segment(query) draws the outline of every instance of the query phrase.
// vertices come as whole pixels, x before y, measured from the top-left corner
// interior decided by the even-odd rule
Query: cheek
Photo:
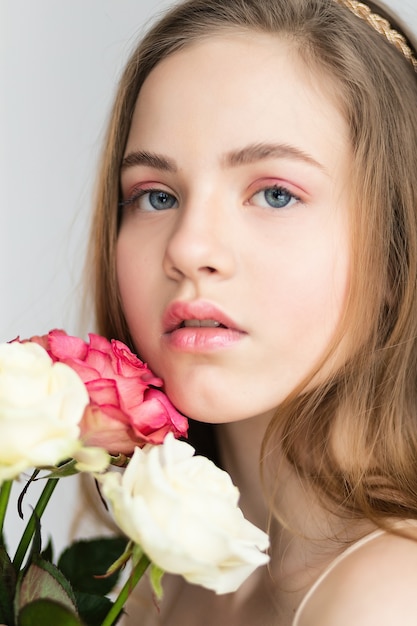
[[[339,241],[340,245],[330,244],[310,247],[306,244],[298,258],[293,256],[285,274],[285,278],[276,290],[276,301],[270,303],[269,309],[282,314],[283,322],[286,326],[286,334],[293,342],[293,349],[300,352],[307,362],[320,357],[331,341],[343,314],[349,283],[349,255],[344,241]]]
[[[116,250],[116,268],[117,282],[124,312],[130,308],[130,304],[133,294],[133,290],[129,289],[129,285],[134,284],[133,280],[136,273],[132,256],[129,252],[129,248],[124,239],[119,237]]]
[[[345,312],[350,280],[350,270],[349,255],[346,248],[340,247],[329,258],[327,264],[319,265],[315,277],[311,282],[310,293],[312,305],[309,312],[306,316],[306,325],[309,329],[311,334],[311,347],[319,359],[336,340],[337,345],[330,359],[321,371],[320,378],[327,376],[345,362],[347,357],[347,349],[346,338],[336,339],[336,334],[340,328],[340,324]]]
[[[116,264],[117,280],[124,314],[130,331],[134,337],[136,334],[136,327],[140,327],[145,326],[147,322],[145,317],[149,307],[144,306],[143,302],[149,302],[149,297],[146,297],[148,286],[148,274],[145,270],[146,266],[145,261],[142,257],[139,246],[133,245],[129,238],[124,236],[122,232],[117,243]]]
[[[308,243],[299,251],[294,250],[280,259],[280,263],[274,265],[272,258],[268,266],[269,270],[258,277],[257,287],[263,296],[265,310],[272,312],[278,316],[286,312],[290,321],[303,321],[307,326],[325,324],[329,320],[339,319],[345,301],[348,283],[349,267],[347,256],[343,250],[336,251],[332,247],[318,246],[309,246]]]
[[[156,375],[161,376],[158,365],[161,359],[158,349],[161,330],[160,326],[161,312],[164,305],[160,285],[158,254],[158,246],[148,242],[154,239],[149,237],[147,242],[129,231],[123,232],[122,228],[117,244],[116,259],[117,278],[123,313],[138,356],[149,365]]]

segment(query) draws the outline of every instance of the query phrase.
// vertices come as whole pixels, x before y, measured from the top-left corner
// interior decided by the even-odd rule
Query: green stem
[[[13,482],[12,480],[8,480],[3,483],[0,492],[0,542],[4,544],[3,537],[3,529],[7,507]]]
[[[16,571],[20,570],[23,561],[36,529],[36,523],[41,517],[58,482],[58,479],[48,479],[31,516],[27,524],[19,544],[13,561]]]
[[[122,610],[130,594],[133,590],[140,579],[143,575],[150,563],[150,561],[146,555],[143,555],[133,569],[128,579],[119,594],[115,602],[102,623],[101,626],[112,626]]]

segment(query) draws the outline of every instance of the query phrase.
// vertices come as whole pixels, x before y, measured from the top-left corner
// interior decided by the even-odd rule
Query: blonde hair
[[[149,32],[130,57],[121,80],[111,116],[100,172],[92,233],[92,264],[98,331],[133,344],[124,316],[117,285],[115,255],[118,228],[119,172],[135,104],[144,80],[161,60],[196,41],[230,29],[275,34],[285,38],[317,79],[322,74],[334,89],[349,126],[353,157],[351,187],[352,264],[350,286],[343,318],[326,357],[332,356],[342,338],[348,342],[350,358],[339,370],[313,390],[305,391],[315,372],[295,390],[279,408],[266,436],[264,454],[273,449],[278,432],[287,457],[301,475],[327,500],[350,514],[369,517],[380,523],[391,517],[417,517],[417,175],[417,76],[408,60],[377,31],[334,0],[187,0],[168,12]],[[339,450],[349,449],[348,458]]]

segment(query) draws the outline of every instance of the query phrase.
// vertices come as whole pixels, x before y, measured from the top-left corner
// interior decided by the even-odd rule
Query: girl
[[[316,626],[417,624],[417,309],[417,88],[417,56],[392,20],[376,5],[343,0],[187,0],[159,20],[133,54],[121,80],[110,123],[102,165],[93,231],[96,305],[99,332],[128,342],[166,384],[166,391],[179,410],[192,418],[190,441],[228,470],[241,492],[241,505],[248,519],[270,531],[271,558],[270,567],[256,572],[237,593],[221,597],[167,576],[164,599],[158,612],[147,589],[142,588],[128,609],[126,624]]]

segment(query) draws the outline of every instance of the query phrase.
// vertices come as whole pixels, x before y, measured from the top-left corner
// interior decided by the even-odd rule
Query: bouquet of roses
[[[201,585],[220,594],[235,591],[255,568],[267,562],[268,536],[244,518],[238,506],[239,493],[228,475],[205,457],[195,456],[192,446],[177,438],[186,436],[188,421],[173,406],[162,390],[163,382],[121,342],[90,334],[88,343],[55,329],[47,335],[0,345],[0,626],[30,626],[42,624],[73,626],[110,626],[118,621],[129,594],[147,569],[155,593],[159,598],[162,593],[161,579],[165,571],[178,574],[190,582]],[[68,548],[55,564],[52,546],[41,547],[41,518],[58,480],[79,472],[88,472],[94,476],[121,532],[119,536],[78,542]],[[3,527],[12,484],[29,471],[33,472],[21,496],[34,480],[45,480],[45,486],[29,520],[13,558],[8,554]],[[107,597],[117,584],[120,570],[129,562],[131,566],[128,578],[114,601]]]

